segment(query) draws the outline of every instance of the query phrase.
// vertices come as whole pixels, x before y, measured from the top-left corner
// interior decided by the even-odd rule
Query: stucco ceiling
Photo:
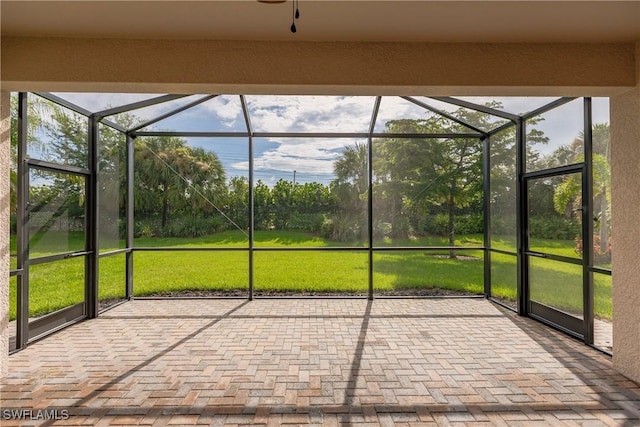
[[[240,40],[358,41],[505,42],[624,42],[640,40],[640,1],[394,1],[353,1],[301,0],[299,6],[301,15],[296,24],[298,31],[293,35],[289,29],[292,19],[292,0],[277,4],[265,4],[254,0],[212,1],[1,1],[1,36],[50,36],[132,38],[162,38]]]

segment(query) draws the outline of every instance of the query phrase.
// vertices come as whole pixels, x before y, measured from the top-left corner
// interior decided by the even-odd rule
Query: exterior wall
[[[616,247],[613,262],[613,362],[616,369],[631,379],[640,382],[640,263],[638,262],[640,238],[640,193],[637,185],[640,174],[640,85],[633,90],[611,99],[612,183],[613,243]],[[638,80],[640,83],[640,42],[637,47],[638,69]]]
[[[41,91],[102,91],[106,92],[292,94],[381,95],[414,95],[424,93],[432,95],[603,95],[632,88],[636,84],[634,44],[489,44],[467,43],[298,42],[175,40],[138,40],[39,38],[3,38],[2,42],[2,76],[6,90]]]
[[[10,253],[9,244],[10,231],[9,233],[10,185],[9,173],[10,169],[10,112],[9,108],[10,102],[9,92],[3,91],[0,94],[0,377],[4,376],[4,370],[6,366],[6,360],[8,356],[8,316],[9,294],[9,257]]]

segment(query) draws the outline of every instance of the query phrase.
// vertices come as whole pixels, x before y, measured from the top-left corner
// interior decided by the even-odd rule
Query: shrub
[[[178,218],[173,219],[164,228],[159,224],[159,220],[146,220],[135,222],[134,227],[134,237],[200,237],[225,230],[225,226],[221,217],[216,217],[183,216]]]
[[[601,248],[600,236],[597,234],[593,234],[593,247],[592,251],[595,264],[607,264],[611,263],[612,247],[612,240],[610,236],[607,242],[606,248]],[[583,240],[577,236],[575,239],[576,244],[574,250],[578,254],[582,256],[583,254]]]
[[[463,235],[476,234],[480,234],[484,232],[484,218],[482,214],[468,214],[464,215],[460,215],[455,217],[454,222],[454,229],[457,234]]]
[[[478,234],[484,231],[483,214],[464,214],[454,216],[454,233],[458,235]],[[421,225],[422,230],[428,234],[440,236],[448,236],[449,232],[449,215],[444,213],[434,215],[430,215],[424,218]]]
[[[498,217],[494,216],[492,219],[491,226],[492,233],[495,235],[516,235],[516,218],[511,216],[507,217]]]
[[[134,238],[143,237],[156,237],[156,233],[151,223],[145,222],[134,222]]]
[[[378,221],[374,223],[373,234],[374,232],[374,238],[381,239],[385,237],[389,237],[391,235],[392,225],[388,222]]]
[[[209,217],[185,216],[173,222],[171,226],[167,227],[168,229],[163,235],[167,237],[200,237],[222,231],[224,227],[221,219],[217,217]]]
[[[411,226],[409,220],[405,217],[397,217],[392,220],[392,224],[391,237],[394,238],[407,238],[412,235],[414,231]]]
[[[581,227],[577,220],[560,217],[548,215],[550,216],[534,216],[530,217],[529,222],[530,234],[536,238],[562,240],[573,240],[580,232]]]
[[[295,230],[299,230],[311,232],[318,232],[321,230],[323,223],[325,219],[321,213],[307,213],[293,212],[291,216],[288,229]]]
[[[351,242],[359,240],[366,232],[358,221],[359,218],[347,214],[345,215],[334,215],[324,220],[320,230],[322,237],[339,242]]]

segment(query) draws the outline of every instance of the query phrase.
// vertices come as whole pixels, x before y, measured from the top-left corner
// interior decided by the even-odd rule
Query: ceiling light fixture
[[[296,20],[300,18],[299,5],[299,0],[292,0],[292,23],[290,29],[291,33],[296,33],[297,29],[295,23]],[[258,2],[270,4],[275,4],[284,3],[288,0],[257,0]]]

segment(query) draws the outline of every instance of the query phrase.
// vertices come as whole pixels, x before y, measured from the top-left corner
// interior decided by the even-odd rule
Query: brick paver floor
[[[563,426],[640,425],[640,386],[612,370],[611,358],[539,323],[519,317],[484,299],[445,298],[441,299],[363,299],[197,300],[136,300],[122,304],[95,319],[74,325],[9,357],[8,373],[1,385],[2,425],[54,424],[59,425],[309,425],[542,425]],[[6,409],[32,409],[32,418],[47,415],[60,418],[56,421],[8,420]]]

